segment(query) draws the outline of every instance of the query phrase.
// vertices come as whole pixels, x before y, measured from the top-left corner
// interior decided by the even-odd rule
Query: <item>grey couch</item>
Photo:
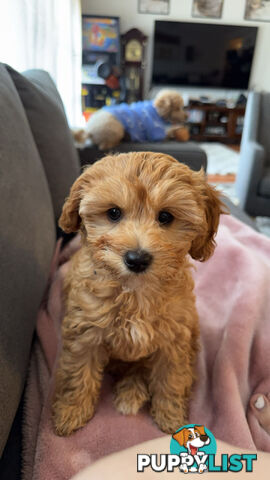
[[[21,431],[23,412],[24,390],[36,319],[38,308],[46,291],[50,265],[57,238],[57,223],[64,200],[68,193],[71,185],[80,172],[79,161],[67,123],[62,103],[54,84],[46,72],[35,70],[21,75],[9,67],[0,63],[0,196],[1,200],[0,217],[0,260],[1,264],[0,283],[0,471],[1,480],[20,479]],[[188,154],[183,159],[187,162]]]
[[[163,152],[174,157],[179,161],[186,164],[194,170],[199,170],[202,166],[206,172],[207,164],[207,157],[205,151],[199,147],[200,146],[193,142],[188,142],[184,143],[171,141],[163,141],[165,142],[145,143],[123,142],[112,151],[122,153],[132,151],[144,151]],[[103,156],[105,152],[100,151],[94,144],[83,149],[79,150],[80,154],[81,165],[91,164],[95,161]]]
[[[0,216],[0,260],[1,264],[0,281],[0,455],[1,459],[0,480],[20,478],[21,423],[22,407],[18,408],[23,394],[37,312],[46,288],[50,265],[56,242],[56,225],[64,199],[68,194],[70,186],[80,172],[78,157],[72,140],[61,100],[49,75],[42,71],[28,71],[24,77],[9,67],[0,64],[0,197],[1,201]]]
[[[236,189],[240,202],[240,207],[250,215],[255,216],[270,216],[270,93],[250,92],[248,99],[244,127],[241,145],[239,169],[237,174]]]

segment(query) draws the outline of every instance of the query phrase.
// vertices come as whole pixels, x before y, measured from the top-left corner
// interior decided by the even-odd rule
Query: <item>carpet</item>
[[[207,156],[207,171],[208,175],[221,175],[236,174],[238,169],[239,157],[239,153],[228,147],[222,144],[214,142],[203,142],[198,145],[206,152]]]

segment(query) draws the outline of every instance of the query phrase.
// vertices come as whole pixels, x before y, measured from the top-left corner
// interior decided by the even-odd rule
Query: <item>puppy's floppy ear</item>
[[[182,430],[178,432],[173,434],[172,438],[173,438],[182,446],[184,445],[185,437],[184,439],[185,435],[184,434],[186,429],[182,429]]]
[[[75,232],[79,230],[81,219],[79,215],[79,209],[80,203],[82,196],[82,189],[84,182],[85,174],[82,174],[75,182],[71,188],[69,197],[65,201],[60,218],[58,223],[62,230],[67,233]]]
[[[189,252],[193,259],[201,261],[205,261],[213,254],[216,244],[214,239],[218,229],[220,214],[223,213],[228,213],[225,206],[220,199],[220,193],[216,190],[204,180],[203,189],[202,196],[203,194],[203,199],[205,214],[206,225],[205,226],[205,233],[198,234],[196,238],[192,241],[191,248]]]

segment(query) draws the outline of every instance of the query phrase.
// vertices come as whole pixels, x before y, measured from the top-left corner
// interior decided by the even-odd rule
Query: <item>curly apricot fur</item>
[[[53,403],[53,420],[56,433],[60,435],[68,435],[83,426],[93,416],[98,400],[104,370],[114,362],[120,377],[115,389],[115,406],[122,414],[136,414],[145,402],[150,402],[150,411],[157,425],[165,432],[172,433],[186,422],[191,389],[195,376],[195,365],[199,336],[198,317],[195,305],[194,288],[189,254],[201,261],[206,260],[213,253],[215,245],[214,239],[222,206],[218,193],[207,183],[203,171],[194,172],[168,155],[149,152],[139,152],[106,157],[85,170],[75,183],[65,204],[59,224],[67,232],[81,230],[82,247],[73,257],[65,282],[66,311],[62,327],[62,350],[56,375],[56,384]],[[152,253],[153,260],[148,269],[139,274],[130,272],[122,259],[126,251],[142,248]],[[108,209],[117,206],[122,209],[122,217],[116,224],[110,221],[106,213]],[[169,225],[159,225],[158,214],[161,210],[169,211],[175,218]]]

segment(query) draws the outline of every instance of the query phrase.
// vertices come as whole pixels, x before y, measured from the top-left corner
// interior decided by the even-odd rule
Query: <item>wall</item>
[[[262,89],[270,91],[270,56],[269,52],[270,40],[270,22],[251,22],[244,20],[245,0],[224,0],[223,14],[221,20],[213,19],[199,19],[191,17],[192,5],[192,0],[170,0],[170,15],[162,15],[139,14],[137,10],[137,0],[82,0],[82,12],[85,14],[110,15],[120,17],[120,23],[121,33],[125,32],[131,28],[136,27],[143,31],[149,38],[147,57],[148,66],[146,74],[146,90],[150,82],[151,72],[153,35],[154,22],[156,19],[165,20],[170,20],[197,21],[230,24],[248,25],[259,26],[257,41],[257,45],[254,58],[250,81],[250,88]],[[219,90],[219,95],[223,95],[228,97],[228,92],[221,93]],[[188,93],[193,90],[188,88]],[[196,88],[196,93],[201,93]]]

